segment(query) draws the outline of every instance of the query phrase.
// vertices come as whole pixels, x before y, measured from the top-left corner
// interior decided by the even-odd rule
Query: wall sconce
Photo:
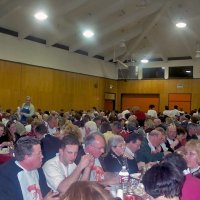
[[[111,85],[110,83],[109,88],[112,89],[113,87],[112,83]]]

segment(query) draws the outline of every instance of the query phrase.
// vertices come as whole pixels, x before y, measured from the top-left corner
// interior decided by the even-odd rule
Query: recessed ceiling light
[[[37,12],[34,16],[37,20],[42,21],[46,20],[48,17],[46,13],[42,12]]]
[[[94,32],[90,30],[87,30],[83,32],[83,36],[87,38],[90,38],[94,36]]]
[[[150,61],[147,59],[142,59],[141,62],[144,63],[148,63]]]
[[[176,27],[179,28],[184,28],[188,25],[184,22],[178,22],[177,24],[176,22]]]

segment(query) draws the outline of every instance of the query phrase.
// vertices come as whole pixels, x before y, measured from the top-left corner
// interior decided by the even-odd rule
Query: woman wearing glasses
[[[108,142],[107,151],[107,155],[104,157],[103,164],[106,172],[120,172],[122,168],[122,166],[126,166],[126,167],[130,174],[131,173],[135,173],[138,171],[137,164],[135,160],[136,159],[130,160],[124,156],[125,148],[126,148],[126,144],[122,136],[116,135],[115,135],[109,139]]]

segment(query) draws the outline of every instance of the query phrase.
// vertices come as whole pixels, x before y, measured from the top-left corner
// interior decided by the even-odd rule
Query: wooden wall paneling
[[[70,108],[70,103],[68,102],[69,98],[69,94],[68,94],[70,87],[68,87],[67,79],[68,81],[67,73],[62,71],[54,70],[53,73],[53,84],[52,103],[52,109],[57,110],[63,109],[65,110],[69,110],[68,107],[69,106]]]
[[[3,109],[10,108],[14,109],[19,106],[24,102],[25,96],[30,95],[32,98],[33,104],[38,108],[42,108],[42,110],[49,109],[58,109],[63,108],[67,110],[72,108],[77,109],[91,109],[91,107],[95,106],[99,109],[104,109],[104,93],[116,93],[116,107],[119,111],[121,107],[121,94],[129,94],[133,93],[138,94],[160,94],[160,104],[159,109],[161,112],[168,103],[168,94],[173,93],[191,93],[192,95],[191,109],[200,108],[200,90],[199,92],[200,79],[179,79],[157,80],[137,80],[119,81],[97,77],[90,76],[56,70],[34,66],[6,61],[0,60],[0,76],[1,80],[0,89],[0,105]],[[178,88],[176,84],[184,86],[182,88]]]
[[[190,109],[194,110],[192,109],[196,109],[200,108],[200,92],[199,88],[200,84],[200,79],[194,79],[191,84],[192,90],[191,88],[192,98],[192,105],[191,107],[193,107]]]
[[[97,93],[96,92],[97,96],[97,109],[102,110],[104,109],[104,91],[106,79],[105,78],[101,78],[99,76],[97,80],[98,82],[98,90],[96,91]]]
[[[21,92],[20,88],[21,78],[20,73],[21,75],[21,64],[7,61],[0,60],[0,78],[1,82],[0,87],[0,108],[1,106],[4,110],[9,108],[13,110],[15,110],[20,104],[20,100]]]
[[[160,94],[160,102],[159,109],[160,111],[164,110],[164,106],[169,104],[168,103],[168,94],[171,93],[192,93],[193,97],[195,94],[195,98],[192,97],[192,109],[196,108],[200,106],[199,99],[200,101],[200,93],[198,87],[199,83],[200,85],[200,80],[198,79],[179,79],[173,80],[167,79],[169,80],[131,80],[124,82],[126,81],[118,81],[117,106],[118,109],[122,108],[121,107],[120,101],[121,103],[121,94],[127,93],[131,94],[132,93],[139,94],[156,93]],[[177,88],[177,84],[182,84],[184,88]]]
[[[24,100],[25,96],[30,95],[32,99],[32,101],[36,108],[42,108],[42,110],[48,110],[52,108],[53,107],[52,103],[53,87],[53,76],[54,70],[34,66],[26,65],[22,65],[22,82],[21,86],[22,94],[21,93],[22,102],[24,102]]]
[[[89,101],[93,101],[94,100],[90,98],[92,90],[91,87],[91,80],[88,76],[88,78],[84,77],[84,75],[76,74],[71,75],[73,76],[72,85],[73,83],[73,92],[72,96],[73,96],[72,108],[75,109],[82,109],[87,110],[88,108]]]

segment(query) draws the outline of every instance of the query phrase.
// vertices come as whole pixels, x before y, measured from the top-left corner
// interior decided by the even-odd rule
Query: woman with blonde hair
[[[97,182],[85,181],[81,181],[73,183],[67,191],[66,194],[61,197],[61,200],[114,200],[114,199],[109,191],[107,190],[101,185]]]
[[[75,125],[68,121],[67,121],[64,126],[61,130],[59,136],[60,140],[61,139],[66,135],[71,135],[69,134],[76,136],[80,143],[84,142],[82,141],[82,137],[81,132],[78,126]]]
[[[187,164],[188,167],[191,173],[195,176],[199,178],[200,178],[200,140],[197,140],[194,139],[190,140],[190,141],[186,143],[185,147],[186,153],[185,157]]]

